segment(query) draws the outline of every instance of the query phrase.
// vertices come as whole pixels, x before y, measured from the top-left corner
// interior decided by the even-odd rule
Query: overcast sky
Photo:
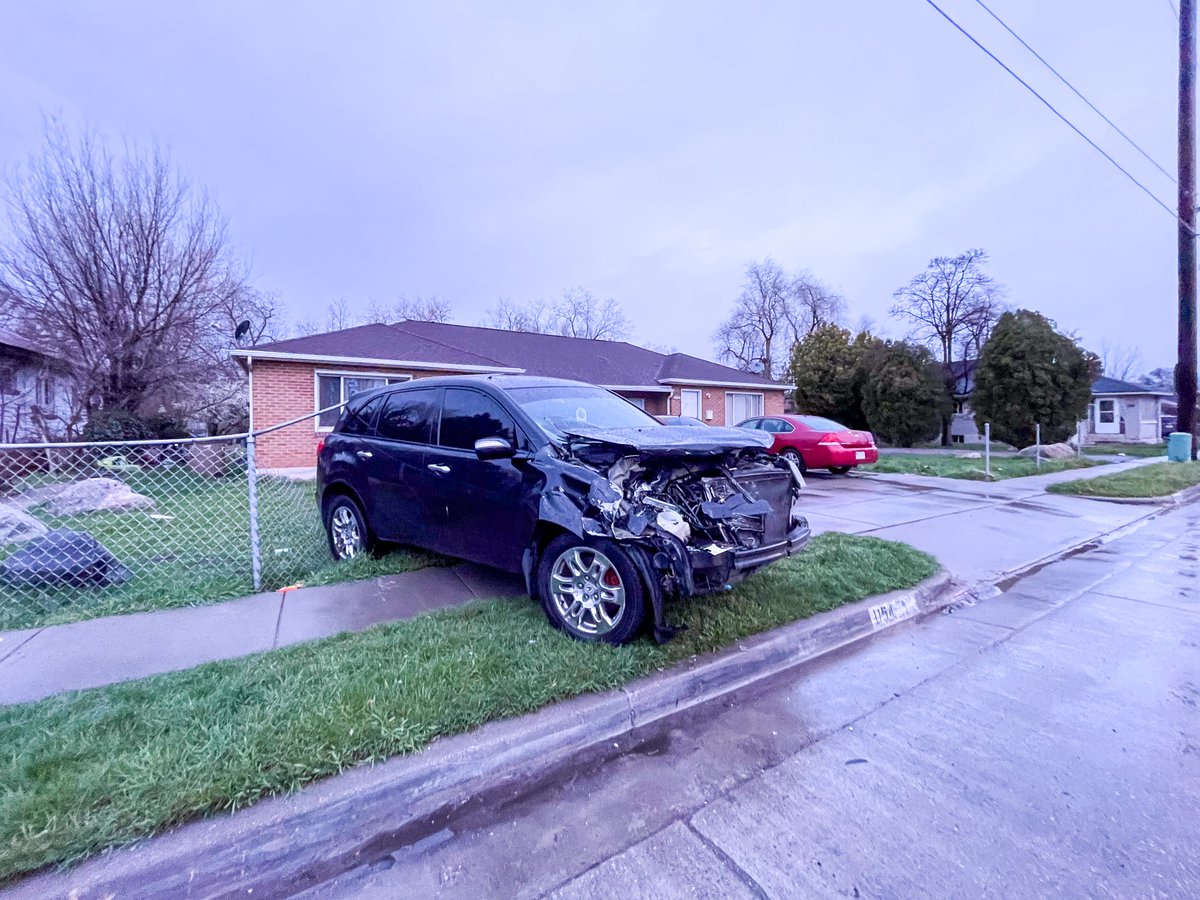
[[[495,299],[553,297],[574,284],[621,302],[635,326],[634,340],[712,356],[711,332],[738,293],[746,262],[770,255],[788,269],[807,268],[847,296],[851,325],[866,315],[895,335],[904,328],[886,319],[892,293],[935,256],[984,246],[1012,304],[1041,310],[1097,348],[1104,340],[1141,346],[1146,369],[1174,362],[1175,222],[921,0],[682,3],[630,2],[463,3],[71,2],[0,0],[0,164],[11,167],[39,146],[44,112],[89,121],[107,133],[168,144],[182,170],[215,193],[259,287],[278,293],[293,318],[319,314],[334,297],[356,305],[430,293],[451,301],[457,322],[476,325]],[[1167,0],[991,0],[990,6],[1171,172],[1174,168],[1177,23]],[[1173,207],[1175,186],[1124,144],[970,0],[938,2]]]

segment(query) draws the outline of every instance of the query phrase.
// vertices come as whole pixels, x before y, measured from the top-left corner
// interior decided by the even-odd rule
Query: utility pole
[[[1179,291],[1178,334],[1178,359],[1175,375],[1178,409],[1177,429],[1192,435],[1191,459],[1197,459],[1195,413],[1197,394],[1197,334],[1196,311],[1197,273],[1195,221],[1196,214],[1195,191],[1195,135],[1196,17],[1195,0],[1180,0],[1178,154],[1178,269]]]

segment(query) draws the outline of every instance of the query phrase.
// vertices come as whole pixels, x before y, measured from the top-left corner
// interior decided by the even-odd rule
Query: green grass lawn
[[[1167,496],[1200,483],[1200,462],[1162,462],[1091,479],[1070,481],[1050,486],[1047,491],[1058,493],[1092,497],[1125,498],[1150,498]]]
[[[1166,443],[1149,445],[1131,444],[1127,445],[1115,444],[1105,444],[1085,447],[1083,452],[1094,455],[1122,455],[1133,457],[1144,458],[1162,456],[1166,456],[1167,452]]]
[[[521,714],[576,694],[609,689],[683,659],[722,648],[737,639],[871,595],[912,586],[937,571],[936,560],[903,544],[832,533],[818,536],[803,553],[767,569],[726,594],[693,599],[669,611],[689,628],[663,647],[645,638],[622,648],[577,643],[552,629],[531,601],[488,601],[280,650],[0,710],[0,883],[44,866],[76,859],[209,813],[242,807],[268,795],[283,793],[355,765],[419,750],[437,736],[462,732],[489,720]]]
[[[864,467],[861,471],[894,474],[910,474],[981,481],[987,480],[984,470],[984,460],[963,458],[951,455],[922,455],[884,452],[876,464]],[[1082,469],[1101,464],[1087,459],[1043,460],[1039,469],[1034,460],[1016,457],[993,457],[991,461],[992,480],[998,480],[1044,474],[1073,469]]]
[[[0,587],[0,630],[33,627],[121,613],[203,604],[252,593],[246,473],[214,478],[179,467],[172,469],[125,469],[87,474],[121,478],[135,491],[155,499],[154,508],[52,517],[39,507],[29,511],[52,528],[69,528],[91,534],[135,574],[123,585],[106,587],[17,589]],[[258,485],[264,590],[271,590],[301,581],[313,585],[398,573],[444,561],[430,554],[396,551],[378,559],[366,558],[339,565],[331,561],[316,504],[314,482],[299,482],[278,478],[261,478]],[[47,484],[52,480],[41,474],[16,485],[23,488]],[[20,545],[0,546],[0,559],[17,550]]]

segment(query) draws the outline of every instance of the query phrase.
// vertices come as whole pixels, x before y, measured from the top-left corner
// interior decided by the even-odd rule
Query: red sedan
[[[770,417],[758,417],[739,423],[738,427],[766,431],[774,436],[771,452],[791,457],[803,471],[810,469],[826,469],[835,474],[846,474],[853,466],[875,463],[878,459],[878,452],[871,433],[848,429],[836,422],[819,416],[797,415],[783,415]]]

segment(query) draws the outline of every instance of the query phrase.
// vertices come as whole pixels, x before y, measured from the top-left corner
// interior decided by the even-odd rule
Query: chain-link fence
[[[255,434],[186,440],[0,445],[0,630],[30,627],[50,622],[204,602],[282,587],[298,581],[330,562],[310,473],[264,474],[254,464]]]

